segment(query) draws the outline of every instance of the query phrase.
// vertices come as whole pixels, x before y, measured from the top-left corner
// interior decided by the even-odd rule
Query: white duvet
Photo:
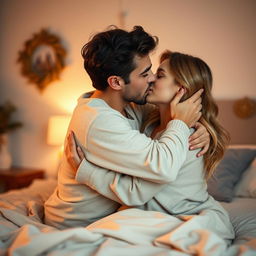
[[[234,256],[239,255],[252,256],[256,256],[256,238],[250,241],[241,245],[234,245],[227,247],[225,242],[214,233],[202,228],[204,222],[207,221],[207,216],[187,216],[181,219],[162,213],[151,211],[145,211],[137,209],[129,209],[118,212],[100,220],[84,228],[74,228],[61,231],[42,223],[43,211],[43,202],[47,196],[41,191],[45,187],[45,183],[41,182],[22,192],[11,192],[0,196],[0,255],[24,255],[28,256],[39,255],[77,255],[116,256],[126,256],[136,255],[140,256],[191,255],[209,255]],[[48,188],[56,181],[49,181],[47,184],[47,193],[51,193]]]

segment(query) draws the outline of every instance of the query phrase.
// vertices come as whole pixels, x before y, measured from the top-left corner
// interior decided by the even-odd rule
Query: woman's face
[[[179,89],[180,89],[180,85],[177,84],[170,70],[169,64],[169,60],[167,59],[162,62],[157,70],[155,83],[149,91],[149,93],[147,97],[147,102],[155,104],[163,104],[170,103],[170,102],[174,97]]]

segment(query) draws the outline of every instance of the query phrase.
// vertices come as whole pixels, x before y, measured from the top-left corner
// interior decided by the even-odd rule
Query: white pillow
[[[239,183],[236,185],[235,190],[235,195],[239,197],[251,197],[256,198],[256,157],[254,160],[248,168],[243,174]]]

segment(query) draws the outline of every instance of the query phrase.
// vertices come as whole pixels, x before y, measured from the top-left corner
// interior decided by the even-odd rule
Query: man
[[[81,96],[71,118],[69,129],[75,132],[77,142],[86,155],[88,161],[103,168],[113,170],[133,176],[140,177],[150,182],[167,183],[172,180],[172,171],[180,168],[185,159],[188,146],[189,129],[200,117],[201,101],[200,96],[202,92],[200,91],[182,103],[178,103],[184,92],[180,91],[172,103],[170,120],[175,119],[168,123],[166,130],[157,141],[149,138],[139,132],[142,124],[152,110],[152,106],[138,106],[146,103],[146,99],[149,89],[155,78],[151,70],[151,62],[148,54],[157,46],[157,39],[145,32],[142,27],[137,26],[130,32],[118,29],[113,29],[97,34],[83,47],[82,52],[84,60],[84,66],[92,81],[92,85],[96,90],[90,95]],[[119,203],[102,196],[89,187],[76,181],[74,172],[64,155],[61,163],[58,176],[58,185],[52,196],[45,203],[45,223],[61,229],[69,227],[85,226],[116,211],[120,207]]]

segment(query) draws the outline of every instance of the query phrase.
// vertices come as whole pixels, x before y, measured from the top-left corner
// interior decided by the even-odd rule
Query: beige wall
[[[115,0],[36,0],[0,0],[0,30],[1,34],[0,49],[0,104],[7,99],[12,100],[18,107],[17,119],[22,120],[24,124],[23,128],[11,134],[10,148],[14,165],[46,168],[50,175],[56,169],[58,148],[46,145],[46,136],[47,124],[49,115],[71,113],[78,97],[83,92],[91,89],[90,82],[82,67],[82,59],[80,55],[80,49],[92,33],[103,29],[110,24],[120,24],[119,15],[121,5],[125,13],[125,26],[128,30],[134,25],[139,24],[145,27],[145,29],[160,38],[160,44],[152,59],[155,70],[158,60],[158,55],[165,49],[176,50],[196,55],[203,58],[211,66],[214,76],[214,96],[219,99],[235,99],[245,96],[256,98],[256,78],[255,74],[256,44],[255,28],[256,20],[256,1],[252,0],[157,0],[125,0],[121,1]],[[62,37],[64,44],[68,51],[67,66],[61,76],[61,80],[52,83],[42,94],[34,86],[28,83],[26,79],[20,75],[20,67],[16,62],[18,51],[22,49],[24,41],[30,38],[33,33],[37,32],[42,28],[47,28]]]

